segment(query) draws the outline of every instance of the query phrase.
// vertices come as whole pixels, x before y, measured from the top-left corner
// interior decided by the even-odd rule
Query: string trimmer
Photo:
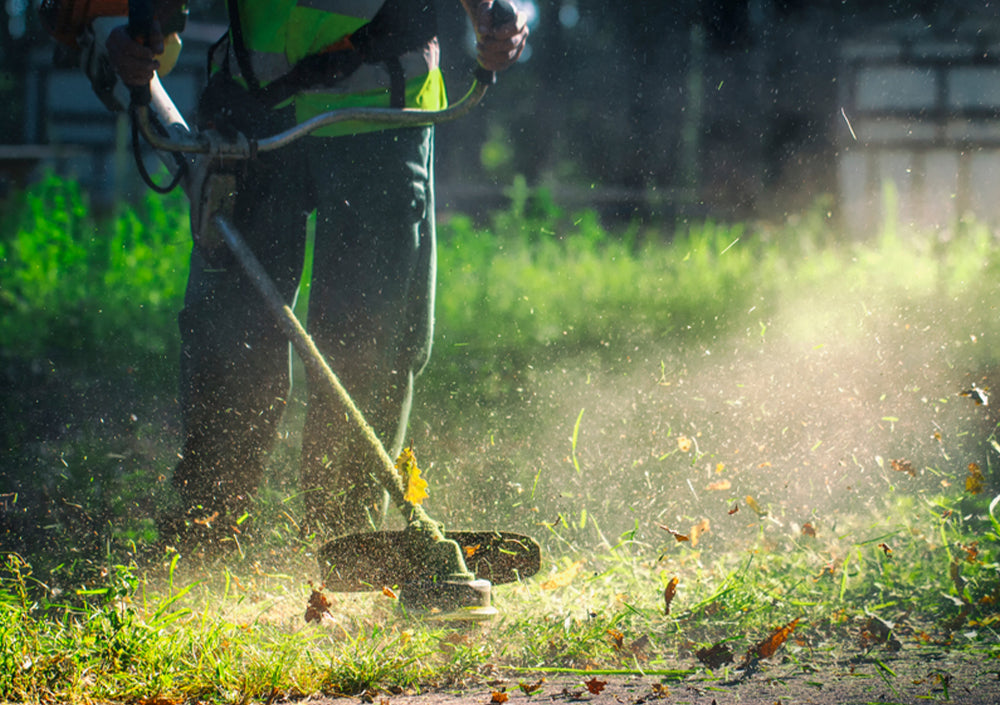
[[[496,613],[491,604],[491,585],[510,582],[534,575],[541,563],[538,543],[526,536],[504,532],[445,531],[421,506],[407,499],[405,481],[373,430],[228,217],[231,212],[235,165],[262,152],[276,150],[331,123],[356,120],[397,125],[426,125],[460,117],[476,106],[496,79],[493,73],[479,68],[471,89],[457,104],[440,111],[370,108],[351,108],[322,114],[269,138],[251,139],[241,134],[223,135],[213,130],[191,131],[155,76],[149,87],[133,89],[129,100],[107,94],[101,96],[107,105],[130,106],[135,126],[182,183],[192,203],[192,229],[196,245],[207,252],[225,245],[233,254],[311,373],[334,403],[335,408],[350,419],[366,463],[403,516],[408,528],[402,531],[384,531],[344,536],[322,546],[319,555],[323,584],[332,591],[376,590],[396,586],[402,604],[445,616],[476,618]],[[107,77],[107,60],[102,54],[104,39],[95,35],[95,23],[86,23],[77,38],[88,74]],[[153,23],[151,0],[128,0],[129,30],[135,37],[148,37]],[[494,0],[493,11],[498,25],[510,20],[514,11],[505,0]],[[110,89],[121,94],[121,83]]]

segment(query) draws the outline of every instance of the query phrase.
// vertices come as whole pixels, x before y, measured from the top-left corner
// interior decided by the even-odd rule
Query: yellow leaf
[[[581,559],[573,563],[567,568],[541,584],[540,587],[543,590],[551,590],[560,588],[569,585],[578,574],[585,561]]]
[[[767,511],[763,509],[753,497],[748,495],[744,498],[747,504],[758,516],[762,517],[767,515]]]
[[[404,499],[412,504],[419,505],[429,496],[427,490],[428,482],[421,478],[421,472],[417,465],[412,448],[408,447],[402,450],[397,459],[395,466],[403,477],[406,485],[406,490],[404,494]]]

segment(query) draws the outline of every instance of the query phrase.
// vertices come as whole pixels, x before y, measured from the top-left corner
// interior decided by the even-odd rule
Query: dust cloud
[[[938,493],[961,491],[971,462],[987,469],[990,441],[997,422],[995,406],[978,404],[963,391],[991,388],[990,337],[971,320],[955,320],[947,306],[937,311],[905,300],[879,301],[877,306],[840,290],[776,305],[764,316],[750,303],[727,335],[707,344],[688,341],[682,333],[657,342],[569,354],[524,372],[516,400],[501,409],[480,407],[481,427],[466,419],[446,419],[449,439],[440,450],[449,455],[438,475],[439,493],[431,502],[455,526],[524,531],[544,539],[555,526],[574,548],[613,546],[622,537],[654,547],[664,541],[664,526],[711,542],[751,536],[761,517],[793,530],[807,523],[831,532],[848,517],[877,520],[886,504],[904,494],[931,499]]]

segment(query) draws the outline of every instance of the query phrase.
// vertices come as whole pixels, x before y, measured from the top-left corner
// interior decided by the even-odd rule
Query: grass
[[[74,187],[50,180],[4,210],[1,329],[8,369],[32,369],[38,360],[53,360],[59,380],[83,379],[81,389],[142,359],[123,419],[101,417],[50,431],[28,412],[39,390],[31,386],[5,398],[5,457],[0,495],[5,561],[0,577],[0,699],[15,701],[266,702],[315,693],[402,692],[491,679],[497,671],[530,686],[541,673],[644,673],[670,679],[732,675],[743,660],[792,624],[773,659],[802,674],[832,659],[866,658],[883,664],[879,675],[891,685],[893,649],[957,649],[997,657],[1000,519],[995,472],[999,418],[959,392],[995,387],[999,256],[988,228],[969,222],[946,234],[909,233],[891,222],[871,241],[842,241],[824,206],[780,225],[686,223],[668,232],[637,227],[609,233],[591,213],[564,214],[542,194],[513,189],[513,206],[484,226],[454,215],[441,226],[439,319],[434,361],[422,380],[411,429],[431,493],[428,509],[453,527],[502,528],[532,534],[544,545],[543,575],[493,592],[502,616],[488,624],[458,628],[412,620],[386,595],[330,595],[331,609],[318,624],[303,619],[316,574],[312,542],[297,533],[301,510],[292,479],[301,399],[295,400],[256,510],[259,538],[220,558],[149,552],[156,506],[167,502],[177,431],[151,411],[171,396],[161,375],[175,351],[173,315],[182,286],[185,225],[177,203],[97,220]],[[710,648],[733,657],[729,663],[696,654]]]

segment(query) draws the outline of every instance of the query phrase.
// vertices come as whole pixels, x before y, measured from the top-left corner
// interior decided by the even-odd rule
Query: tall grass
[[[21,195],[8,198],[0,214],[0,280],[3,284],[0,312],[0,333],[6,355],[26,358],[57,355],[71,363],[110,364],[169,358],[172,365],[177,352],[174,318],[182,294],[190,245],[190,227],[179,194],[166,198],[150,195],[138,210],[123,206],[114,217],[97,217],[91,212],[86,197],[76,184],[50,175]]]

